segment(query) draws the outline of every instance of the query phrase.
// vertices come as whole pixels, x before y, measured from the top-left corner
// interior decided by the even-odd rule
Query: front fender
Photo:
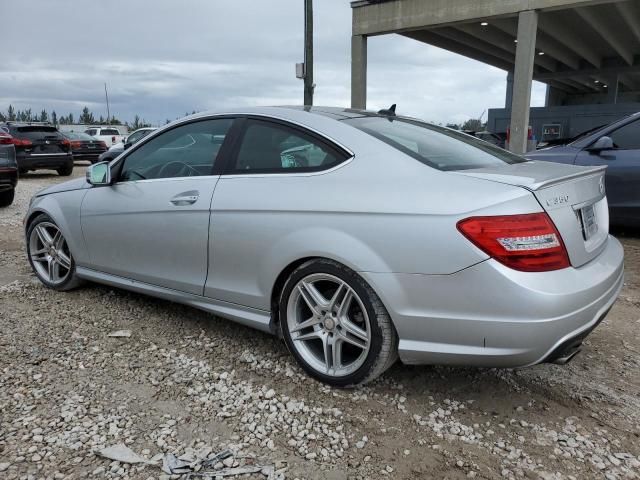
[[[37,197],[35,199],[30,207],[26,217],[25,230],[25,234],[32,220],[39,214],[45,214],[50,217],[59,228],[66,240],[70,251],[77,265],[84,265],[88,263],[88,254],[81,227],[81,204],[87,190],[75,190]]]

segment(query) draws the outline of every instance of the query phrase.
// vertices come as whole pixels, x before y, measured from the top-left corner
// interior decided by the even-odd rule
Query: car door
[[[92,269],[151,284],[194,294],[202,295],[207,272],[210,206],[213,193],[219,177],[215,169],[216,161],[222,157],[224,144],[233,122],[233,118],[217,118],[191,122],[177,126],[137,145],[112,169],[116,178],[111,186],[93,188],[87,192],[81,207],[81,221]]]
[[[205,296],[232,303],[267,311],[271,308],[269,295],[273,280],[272,273],[289,254],[285,239],[291,239],[294,231],[318,228],[318,217],[298,213],[308,209],[318,196],[330,198],[338,187],[326,172],[352,156],[329,141],[302,128],[271,120],[247,119],[237,138],[233,154],[229,156],[227,167],[216,188],[212,205],[210,236],[214,239],[211,243],[209,271],[205,289]]]
[[[614,149],[598,151],[591,151],[587,148],[581,151],[576,158],[576,164],[583,165],[607,165],[606,176],[605,174],[607,197],[613,220],[624,222],[630,221],[635,222],[640,222],[640,120],[635,120],[605,134],[613,140]]]

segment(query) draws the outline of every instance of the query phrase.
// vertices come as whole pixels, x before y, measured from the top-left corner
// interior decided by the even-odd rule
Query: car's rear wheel
[[[393,364],[397,357],[397,334],[388,313],[379,298],[367,283],[356,273],[336,262],[324,259],[317,259],[305,263],[295,270],[285,284],[279,301],[280,323],[283,336],[290,351],[304,370],[318,380],[337,387],[351,387],[368,382],[379,376]]]
[[[7,190],[0,192],[0,207],[5,207],[11,205],[13,202],[15,194],[15,190],[16,189],[12,188],[9,190]]]
[[[71,164],[57,169],[57,173],[61,176],[69,176],[72,174],[73,170],[73,164]]]
[[[76,276],[75,263],[65,238],[57,225],[46,215],[42,214],[35,218],[28,227],[27,234],[27,252],[29,261],[38,279],[46,286],[53,289],[63,291],[70,290],[78,286],[83,282]]]

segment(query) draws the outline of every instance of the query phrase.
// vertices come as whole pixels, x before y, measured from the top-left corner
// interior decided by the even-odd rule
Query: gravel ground
[[[272,337],[183,306],[93,284],[67,294],[44,289],[31,274],[24,252],[21,223],[31,195],[40,188],[64,180],[51,173],[30,174],[21,179],[14,206],[0,210],[0,478],[13,479],[113,478],[168,479],[156,466],[123,464],[96,456],[99,449],[121,443],[148,458],[160,453],[188,454],[205,457],[228,447],[236,454],[223,465],[271,464],[287,479],[395,478],[400,479],[431,478],[640,478],[640,239],[623,236],[627,258],[627,280],[622,295],[603,324],[590,336],[582,353],[568,366],[544,365],[518,371],[435,367],[410,367],[397,364],[380,379],[365,388],[349,391],[331,389],[306,377],[289,356],[283,343]],[[112,338],[110,332],[130,329],[131,337]],[[74,176],[84,175],[84,167],[77,167]]]

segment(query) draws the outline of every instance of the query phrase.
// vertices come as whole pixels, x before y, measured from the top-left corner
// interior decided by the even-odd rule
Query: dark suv
[[[21,174],[31,170],[48,169],[56,170],[60,176],[68,176],[72,174],[73,168],[73,158],[70,143],[55,127],[49,124],[8,122],[4,127],[13,138],[16,154],[16,160]]]
[[[0,207],[4,207],[9,205],[13,202],[15,189],[18,181],[18,170],[15,158],[15,148],[13,144],[13,139],[4,129],[0,128]]]

